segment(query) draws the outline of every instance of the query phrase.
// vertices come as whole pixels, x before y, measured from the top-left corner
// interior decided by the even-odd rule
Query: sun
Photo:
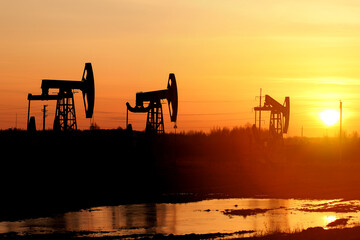
[[[337,123],[340,117],[340,113],[338,111],[334,110],[326,110],[321,112],[320,113],[320,117],[321,119],[324,123],[325,124],[329,126],[333,125]]]

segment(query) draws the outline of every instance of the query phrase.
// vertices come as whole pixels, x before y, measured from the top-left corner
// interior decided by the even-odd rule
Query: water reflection
[[[288,200],[280,199],[270,199],[269,202],[268,208],[273,210],[273,211],[272,215],[268,215],[267,217],[267,221],[269,224],[269,230],[266,232],[284,232],[290,229],[289,220],[289,216],[288,218],[289,211],[287,210],[289,206],[289,202]],[[273,215],[277,215],[277,217],[273,217]]]
[[[193,233],[197,234],[216,233],[231,233],[239,231],[253,230],[261,234],[267,234],[273,232],[290,232],[299,231],[311,227],[319,227],[328,228],[333,226],[336,220],[343,219],[347,227],[353,226],[359,222],[360,216],[360,201],[347,202],[338,200],[332,201],[320,201],[285,199],[215,199],[197,202],[170,204],[163,203],[157,204],[152,203],[144,204],[132,204],[116,206],[104,206],[76,212],[70,212],[50,218],[41,218],[12,222],[0,222],[0,233],[14,232],[31,234],[36,233],[73,232],[87,231],[92,232],[100,236],[115,235],[120,236],[138,234],[169,234],[180,235]]]

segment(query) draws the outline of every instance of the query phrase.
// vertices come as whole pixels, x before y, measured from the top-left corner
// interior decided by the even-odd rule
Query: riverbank
[[[288,138],[282,143],[257,143],[250,128],[238,128],[233,130],[221,129],[214,131],[210,134],[196,133],[172,135],[150,136],[140,132],[130,132],[122,130],[109,130],[81,131],[70,133],[38,132],[30,134],[24,131],[0,131],[3,173],[0,177],[2,183],[1,220],[13,220],[37,216],[46,216],[50,214],[95,206],[140,202],[160,202],[172,194],[179,196],[183,193],[190,193],[189,198],[203,198],[213,193],[230,197],[248,197],[330,199],[340,198],[351,199],[360,199],[360,193],[357,188],[360,182],[360,163],[358,159],[360,151],[360,140],[356,136],[344,139],[341,148],[337,139],[325,138]]]
[[[204,234],[171,235],[164,235],[160,234],[152,235],[135,236],[131,235],[127,236],[116,236],[98,237],[90,236],[94,233],[88,232],[77,233],[51,234],[21,235],[14,233],[0,234],[0,239],[9,240],[17,239],[20,240],[33,240],[31,239],[44,240],[48,239],[57,240],[70,239],[92,240],[96,239],[103,240],[127,239],[148,240],[162,240],[179,239],[189,240],[212,239],[220,239],[226,237],[227,239],[255,240],[303,240],[307,239],[328,240],[339,240],[343,239],[352,240],[356,240],[360,234],[360,227],[355,227],[352,228],[324,230],[323,228],[313,228],[305,230],[301,232],[293,233],[277,233],[264,236],[248,237],[232,237],[232,235],[237,235],[248,234],[245,232],[237,232],[233,234],[214,233]]]

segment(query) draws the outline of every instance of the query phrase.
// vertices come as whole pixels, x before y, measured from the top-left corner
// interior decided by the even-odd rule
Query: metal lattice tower
[[[274,134],[276,136],[281,136],[282,138],[283,134],[282,113],[278,111],[271,111],[270,117],[270,121],[269,125],[270,133]]]
[[[162,106],[160,101],[157,101],[153,103],[153,107],[148,111],[147,118],[146,131],[149,132],[160,133],[164,133],[164,128],[163,115]]]
[[[57,100],[56,111],[54,125],[54,130],[69,131],[73,130],[77,130],[77,126],[75,108],[73,94],[70,90],[70,93],[64,95],[64,97]]]

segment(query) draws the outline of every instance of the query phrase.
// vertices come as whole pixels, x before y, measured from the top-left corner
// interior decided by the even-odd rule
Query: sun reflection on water
[[[129,236],[142,234],[151,235],[158,234],[173,235],[220,233],[236,233],[240,231],[254,231],[258,234],[264,235],[275,232],[284,232],[289,233],[298,232],[311,227],[333,228],[350,227],[360,221],[360,201],[324,200],[268,199],[236,198],[230,199],[215,199],[196,202],[169,204],[170,203],[132,204],[113,206],[104,206],[75,212],[71,212],[51,218],[30,219],[16,222],[0,222],[0,233],[15,232],[27,233],[80,232],[88,231],[97,236]],[[240,234],[236,237],[244,236]]]

